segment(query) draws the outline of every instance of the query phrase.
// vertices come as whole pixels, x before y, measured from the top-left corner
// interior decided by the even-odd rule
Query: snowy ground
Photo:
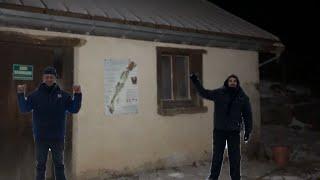
[[[262,162],[260,161],[252,161],[242,160],[242,179],[245,180],[310,180],[320,180],[320,163],[316,164],[291,164],[284,168],[278,168],[273,162],[269,161]],[[101,175],[100,177],[90,178],[87,179],[91,180],[104,180],[109,179],[116,180],[175,180],[179,179],[184,180],[203,180],[207,177],[210,166],[210,162],[201,162],[200,164],[181,167],[167,169],[161,170],[156,170],[149,172],[144,172],[138,173],[134,175],[122,177],[108,177]],[[220,174],[220,180],[230,180],[229,173],[229,163],[225,161]]]
[[[261,144],[264,154],[261,160],[249,160],[244,156],[242,156],[241,166],[242,178],[244,180],[320,180],[320,132],[311,130],[307,127],[305,128],[289,127],[289,125],[272,125],[263,125],[261,129]],[[128,180],[173,180],[177,179],[186,180],[204,180],[208,175],[210,167],[210,162],[199,162],[192,165],[151,171],[138,173],[128,176],[119,176],[101,173],[93,177],[84,177],[85,180],[105,180],[109,179]],[[290,159],[288,164],[285,168],[280,168],[272,161],[272,152],[271,147],[278,144],[288,146],[290,149]],[[227,180],[231,179],[229,176],[229,166],[228,159],[226,158],[223,165],[219,180]]]

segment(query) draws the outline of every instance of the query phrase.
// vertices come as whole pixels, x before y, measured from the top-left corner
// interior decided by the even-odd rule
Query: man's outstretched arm
[[[203,87],[198,78],[194,73],[191,73],[190,76],[190,78],[194,85],[196,89],[200,96],[207,99],[212,100],[214,101],[216,97],[216,91],[214,90],[208,90]]]
[[[82,99],[82,95],[81,91],[80,86],[74,86],[73,88],[74,94],[73,99],[70,95],[68,98],[67,105],[67,111],[71,113],[78,113],[81,107]]]
[[[29,112],[33,109],[32,100],[31,96],[27,97],[25,97],[25,93],[26,85],[18,85],[17,90],[17,94],[18,104],[20,111],[24,113]]]

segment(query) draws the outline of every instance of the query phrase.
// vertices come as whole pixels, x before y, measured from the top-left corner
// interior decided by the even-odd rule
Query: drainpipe
[[[285,50],[285,46],[281,43],[277,43],[273,45],[277,47],[275,49],[274,51],[270,51],[270,53],[275,54],[274,57],[271,58],[259,64],[259,68],[261,68],[261,67],[274,61],[279,59],[281,55],[284,51]]]

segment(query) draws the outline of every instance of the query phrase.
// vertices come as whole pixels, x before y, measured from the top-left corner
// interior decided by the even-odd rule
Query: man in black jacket
[[[63,155],[64,149],[64,142],[66,127],[66,113],[76,113],[80,110],[82,97],[80,86],[74,86],[73,89],[74,93],[73,97],[66,92],[60,89],[56,82],[57,73],[53,67],[47,67],[43,72],[42,80],[44,80],[37,89],[27,97],[25,97],[25,93],[26,85],[18,85],[17,90],[19,107],[21,112],[32,112],[32,126],[35,142],[36,158],[37,162],[36,169],[36,180],[45,180],[46,165],[49,148],[51,149],[52,156],[55,168],[55,174],[56,180],[64,180],[66,179],[64,171]]]
[[[225,146],[227,140],[229,158],[230,166],[230,175],[233,180],[240,180],[240,133],[242,121],[244,121],[245,129],[244,141],[247,142],[249,138],[252,128],[252,115],[251,108],[248,96],[245,93],[240,86],[240,82],[237,76],[231,74],[225,81],[223,87],[217,89],[211,90],[204,89],[196,75],[192,73],[190,77],[198,92],[202,97],[215,102],[214,115],[214,122],[213,145],[214,145],[210,175],[208,179],[213,180],[217,180],[219,176],[221,168]]]

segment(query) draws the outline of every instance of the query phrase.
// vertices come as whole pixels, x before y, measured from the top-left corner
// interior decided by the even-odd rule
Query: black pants
[[[214,146],[212,159],[211,170],[210,178],[216,180],[218,179],[220,172],[223,159],[224,149],[225,151],[226,141],[227,141],[230,166],[230,175],[232,179],[233,180],[240,180],[240,161],[241,157],[240,152],[240,132],[238,131],[230,131],[214,130],[213,139],[213,144]]]
[[[36,169],[36,180],[45,180],[46,165],[49,148],[51,149],[52,157],[54,163],[55,173],[55,179],[58,180],[66,180],[64,169],[63,157],[64,149],[64,141],[43,141],[39,142],[36,142],[36,158],[37,162]]]

